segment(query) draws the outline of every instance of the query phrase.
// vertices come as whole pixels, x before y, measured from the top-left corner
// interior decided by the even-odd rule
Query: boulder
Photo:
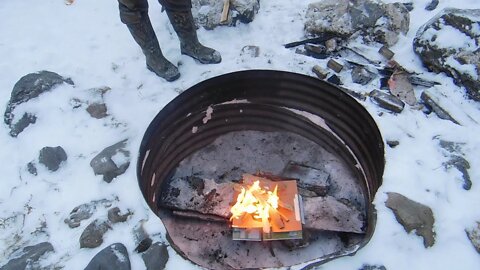
[[[374,41],[391,46],[395,44],[398,40],[398,35],[407,33],[409,29],[409,14],[407,9],[402,3],[394,3],[386,4],[371,0],[328,0],[324,1],[312,3],[307,7],[305,29],[307,36],[317,36],[326,33],[331,33],[335,36],[347,38],[354,34],[361,35],[365,41],[370,42]]]
[[[393,211],[396,219],[409,234],[412,230],[419,236],[423,237],[424,246],[429,247],[433,246],[435,239],[435,234],[433,230],[434,218],[432,210],[428,207],[417,202],[413,201],[402,195],[397,193],[389,192],[387,201],[385,205]]]
[[[166,245],[156,242],[145,252],[142,254],[142,258],[145,264],[147,270],[161,270],[165,269],[165,266],[169,258],[168,250]]]
[[[110,229],[111,229],[110,225],[105,221],[95,220],[89,224],[82,233],[80,239],[80,248],[95,248],[99,246],[103,243],[103,235]]]
[[[4,114],[4,122],[11,128],[10,135],[15,137],[31,124],[35,123],[36,117],[32,114],[28,113],[24,113],[20,120],[14,122],[14,111],[17,106],[39,96],[43,93],[51,90],[56,86],[65,83],[72,85],[75,83],[69,78],[65,78],[56,73],[48,71],[39,71],[41,72],[31,73],[24,76],[14,85],[9,102],[8,102],[6,110]]]
[[[419,29],[414,40],[413,45],[415,53],[419,56],[425,66],[431,71],[438,73],[443,72],[454,79],[455,83],[466,88],[468,96],[473,100],[480,101],[480,46],[479,42],[480,38],[480,9],[467,10],[463,9],[448,8],[443,10],[421,27]]]
[[[260,7],[260,3],[259,0],[230,0],[228,16],[226,22],[221,22],[221,16],[224,6],[224,1],[214,0],[192,0],[192,13],[195,19],[196,24],[201,26],[208,30],[210,30],[220,25],[236,26],[237,22],[248,23],[253,20]]]
[[[103,175],[103,180],[109,183],[115,178],[120,175],[124,173],[128,168],[130,164],[130,152],[125,149],[127,141],[126,139],[108,147],[103,150],[91,160],[90,165],[93,168],[95,175]]]
[[[115,243],[105,248],[95,255],[86,267],[85,270],[130,270],[131,266],[127,249],[123,244],[119,243]]]
[[[46,254],[50,252],[54,252],[54,249],[51,243],[47,242],[43,242],[36,245],[24,247],[21,251],[12,254],[14,258],[12,259],[6,264],[0,267],[1,270],[9,270],[30,269],[40,269],[39,263],[40,259]]]
[[[67,155],[65,151],[62,147],[58,146],[56,147],[45,147],[40,150],[39,157],[39,163],[43,164],[44,165],[51,171],[57,171],[59,168],[62,162],[67,160]]]

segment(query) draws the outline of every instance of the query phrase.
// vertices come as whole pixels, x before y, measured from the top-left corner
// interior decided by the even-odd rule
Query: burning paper
[[[232,215],[230,219],[232,223],[234,240],[263,240],[298,239],[302,238],[302,228],[301,207],[300,198],[298,194],[296,180],[278,181],[272,181],[265,178],[249,175],[244,175],[243,180],[243,185],[241,185],[236,196],[235,204],[231,208]]]

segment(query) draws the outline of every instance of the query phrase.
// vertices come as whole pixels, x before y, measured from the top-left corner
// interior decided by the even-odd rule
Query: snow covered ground
[[[180,55],[178,39],[156,0],[150,0],[150,16],[165,56],[180,67],[181,78],[170,84],[146,69],[143,55],[120,20],[116,1],[76,0],[73,5],[66,5],[63,0],[1,0],[0,5],[0,111],[4,111],[15,83],[26,74],[42,70],[54,71],[74,81],[76,86],[62,85],[25,105],[38,116],[38,121],[16,138],[9,137],[7,125],[1,125],[0,138],[0,266],[8,262],[12,243],[18,247],[49,241],[56,251],[44,264],[59,263],[67,269],[83,269],[98,251],[112,243],[121,242],[128,248],[133,269],[145,269],[141,256],[133,252],[135,246],[131,229],[141,220],[147,220],[145,227],[158,240],[164,240],[165,233],[160,221],[148,208],[138,188],[135,170],[136,154],[145,129],[159,110],[180,92],[201,81],[228,72],[249,69],[277,69],[312,75],[311,69],[316,63],[325,66],[326,62],[294,53],[294,49],[285,49],[282,44],[303,39],[304,10],[312,0],[261,0],[261,9],[252,23],[235,27],[219,27],[212,31],[198,30],[200,41],[221,51],[223,61],[217,65],[201,65],[188,57]],[[461,122],[461,126],[417,110],[406,109],[399,115],[385,113],[368,99],[362,103],[376,119],[385,140],[398,140],[401,144],[395,148],[386,147],[386,167],[383,182],[374,201],[378,214],[376,230],[370,243],[354,256],[337,259],[317,269],[359,269],[364,264],[383,265],[388,269],[479,269],[480,257],[466,236],[465,230],[480,220],[480,155],[480,103],[465,99],[464,89],[457,87],[448,76],[428,73],[412,50],[412,41],[418,28],[445,7],[480,8],[479,0],[442,0],[434,12],[423,10],[430,0],[414,0],[415,8],[411,13],[410,31],[392,49],[396,54],[395,59],[406,68],[443,83],[434,89],[444,96],[443,105]],[[80,249],[78,240],[85,224],[72,230],[63,221],[74,207],[92,200],[118,197],[120,209],[131,209],[135,213],[127,222],[119,224],[105,235],[103,245],[95,249]],[[435,217],[436,244],[430,248],[424,248],[421,237],[406,233],[385,204],[388,192],[396,192],[430,207]],[[132,154],[132,162],[128,171],[109,184],[94,174],[88,162],[102,149],[125,138],[129,139],[127,148]],[[471,166],[469,171],[474,186],[468,192],[462,188],[460,171],[444,169],[442,163],[446,161],[434,136],[463,144],[462,149]],[[26,164],[38,158],[38,152],[43,146],[63,146],[69,158],[58,172],[51,172],[38,165],[38,176],[27,173]],[[72,110],[71,99],[92,100],[99,97],[87,89],[105,86],[112,88],[105,96],[109,117],[99,120],[93,119],[83,110]],[[198,269],[169,248],[170,258],[166,269]],[[260,57],[240,57],[241,48],[247,45],[260,46]],[[363,92],[372,90],[372,86],[355,85],[345,75],[344,86]],[[46,222],[45,233],[33,233]],[[4,219],[19,214],[25,218],[15,220]],[[97,211],[94,217],[105,215],[105,211]]]

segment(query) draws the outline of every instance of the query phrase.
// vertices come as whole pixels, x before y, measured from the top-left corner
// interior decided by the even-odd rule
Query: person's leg
[[[191,11],[191,0],[159,0],[160,4],[165,8],[168,17],[172,25],[180,40],[181,53],[189,56],[205,64],[217,63],[221,62],[221,56],[219,52],[211,48],[203,46],[199,41],[196,32],[196,28]]]
[[[118,0],[119,4],[120,16],[121,21],[126,24],[134,39],[141,48],[146,58],[146,62],[147,68],[168,81],[172,81],[179,78],[180,74],[177,68],[163,56],[156,36],[148,15],[148,4],[147,0]]]

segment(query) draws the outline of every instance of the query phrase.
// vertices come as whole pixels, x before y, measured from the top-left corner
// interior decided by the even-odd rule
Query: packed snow
[[[15,249],[45,241],[51,242],[56,252],[46,257],[42,264],[62,266],[66,269],[83,269],[100,250],[116,242],[122,242],[129,252],[132,269],[146,269],[141,257],[136,251],[132,228],[144,219],[144,228],[154,240],[166,242],[163,224],[148,207],[138,187],[135,168],[139,145],[149,123],[166,104],[189,87],[206,79],[230,72],[251,69],[269,69],[289,71],[315,76],[311,70],[314,65],[326,65],[327,60],[320,60],[294,53],[294,49],[285,49],[283,44],[304,39],[305,8],[314,0],[261,0],[261,7],[253,22],[232,27],[218,27],[210,31],[198,29],[200,41],[222,52],[222,63],[215,65],[203,65],[180,53],[179,42],[165,14],[156,0],[149,0],[150,8],[149,14],[165,56],[179,67],[182,76],[175,82],[167,82],[146,69],[144,56],[119,18],[117,1],[77,0],[67,6],[63,0],[1,0],[0,5],[0,111],[4,112],[13,86],[23,75],[43,70],[53,71],[74,81],[74,86],[64,84],[18,107],[18,111],[33,111],[39,119],[16,138],[11,137],[7,125],[0,127],[0,173],[1,177],[0,200],[0,267],[7,263]],[[385,147],[386,166],[382,184],[374,200],[377,212],[376,230],[371,241],[353,256],[338,258],[317,268],[322,270],[339,269],[360,269],[364,264],[385,266],[387,270],[422,269],[447,269],[478,270],[480,265],[480,257],[464,232],[480,220],[480,154],[480,103],[467,99],[463,88],[459,87],[447,75],[428,72],[413,51],[412,41],[418,28],[445,7],[480,8],[479,0],[443,0],[432,13],[423,9],[431,0],[413,0],[415,8],[410,14],[410,30],[391,50],[395,52],[395,60],[407,69],[419,73],[423,78],[442,82],[433,90],[442,97],[441,102],[462,126],[408,107],[400,114],[387,113],[368,99],[361,102],[375,119],[385,140],[396,140],[401,143],[395,148]],[[86,225],[95,218],[106,216],[107,208],[98,206],[92,218],[72,230],[64,222],[73,207],[98,199],[114,200],[114,205],[134,212],[127,222],[117,224],[105,234],[103,245],[94,249],[79,249],[79,238]],[[436,241],[432,248],[424,248],[421,237],[405,231],[385,204],[388,192],[396,192],[431,208],[435,217]],[[130,152],[131,163],[126,173],[107,183],[93,173],[89,163],[99,151],[126,138],[129,138],[127,147]],[[464,155],[471,165],[469,171],[473,184],[471,190],[463,190],[460,171],[446,170],[442,164],[447,160],[435,138],[461,143]],[[68,158],[55,173],[38,164],[38,175],[34,176],[27,171],[27,163],[38,160],[38,152],[45,146],[60,146],[67,152]],[[93,119],[83,108],[75,109],[72,100],[92,103],[100,97],[91,89],[105,86],[112,88],[103,97],[108,109],[108,118]],[[200,269],[169,248],[170,258],[165,269]],[[361,92],[374,90],[372,84],[365,86],[353,84],[346,72],[343,76],[345,87]],[[247,45],[260,46],[260,57],[240,56],[241,49]],[[473,42],[464,36],[444,39],[459,47]],[[126,157],[118,155],[116,162],[123,163]]]

